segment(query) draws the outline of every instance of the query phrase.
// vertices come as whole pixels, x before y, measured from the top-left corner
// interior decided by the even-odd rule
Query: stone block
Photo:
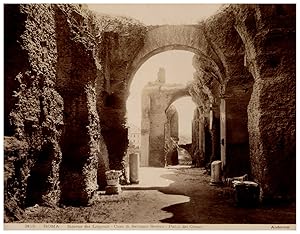
[[[118,194],[122,191],[121,188],[121,186],[120,185],[117,185],[113,186],[107,186],[105,187],[105,191],[107,195]]]
[[[221,184],[222,182],[222,177],[221,179],[222,173],[221,175],[222,171],[222,162],[219,160],[212,162],[211,167],[211,180],[210,184],[212,185]]]
[[[242,206],[253,207],[257,206],[259,202],[260,192],[260,188],[258,184],[254,182],[250,181],[235,181],[234,186],[235,202],[237,206]]]
[[[137,153],[132,153],[134,154],[130,154],[129,160],[130,172],[130,182],[136,184],[140,183],[139,182],[139,154]]]

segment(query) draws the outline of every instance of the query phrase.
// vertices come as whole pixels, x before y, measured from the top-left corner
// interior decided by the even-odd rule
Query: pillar
[[[222,98],[220,104],[220,134],[221,152],[222,170],[226,165],[226,103],[224,98]]]
[[[129,164],[130,178],[130,182],[138,184],[139,182],[139,154],[137,153],[133,153],[129,155]]]
[[[150,108],[150,98],[147,92],[144,89],[142,96],[142,110],[141,129],[141,162],[141,166],[145,167],[149,166],[149,144],[150,124],[149,114]]]
[[[203,112],[201,109],[198,123],[199,125],[199,143],[199,161],[200,165],[198,166],[205,166],[205,133],[205,125],[204,121],[205,121],[203,114]]]
[[[150,133],[149,140],[149,166],[156,167],[164,167],[165,165],[164,141],[165,139],[164,133],[165,129],[165,124],[167,121],[166,115],[164,111],[165,110],[158,110],[156,111],[151,111]]]
[[[212,105],[210,109],[210,120],[211,128],[210,126],[211,142],[212,146],[210,159],[210,163],[211,163],[216,160],[220,160],[220,124],[219,117],[220,119],[219,113],[220,109],[219,106]]]

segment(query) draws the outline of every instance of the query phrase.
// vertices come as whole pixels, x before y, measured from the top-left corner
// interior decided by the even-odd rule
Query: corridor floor
[[[36,206],[26,209],[27,217],[21,222],[60,223],[154,223],[221,224],[292,224],[296,222],[296,210],[295,205],[278,205],[270,207],[246,208],[240,208],[235,206],[233,200],[232,195],[228,189],[209,185],[210,178],[203,169],[186,166],[177,166],[165,168],[140,168],[140,184],[122,186],[122,192],[118,195],[105,195],[103,191],[99,192],[94,205],[87,207],[69,207],[57,208]]]

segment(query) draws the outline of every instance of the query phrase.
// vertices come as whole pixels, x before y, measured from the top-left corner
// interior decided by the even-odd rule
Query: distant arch
[[[187,87],[185,88],[176,90],[172,95],[169,100],[167,106],[165,110],[166,113],[167,111],[172,104],[173,103],[177,100],[184,97],[191,96],[189,92]]]

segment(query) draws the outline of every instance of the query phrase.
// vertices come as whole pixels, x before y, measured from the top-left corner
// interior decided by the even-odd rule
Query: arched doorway
[[[192,123],[193,121],[196,104],[192,100],[190,96],[184,96],[178,98],[172,102],[170,106],[166,110],[167,121],[165,125],[165,155],[166,165],[192,165],[192,159],[191,152],[192,148],[193,136],[195,136],[193,133]]]
[[[192,63],[194,54],[187,51],[177,50],[173,50],[156,55],[150,58],[149,61],[162,56],[164,60],[169,61],[169,65],[166,65],[161,60],[157,67],[158,69],[160,65],[165,65],[166,68],[165,75],[161,68],[161,71],[157,73],[157,69],[151,72],[155,74],[146,73],[138,71],[136,76],[131,85],[130,94],[127,103],[127,119],[129,127],[129,131],[132,124],[132,119],[136,117],[142,120],[136,124],[141,127],[141,146],[140,150],[142,166],[164,166],[164,123],[166,123],[166,109],[176,100],[184,96],[189,96],[187,85],[188,80],[192,82],[194,70]],[[153,82],[153,79],[162,79],[156,76],[165,76],[166,83],[157,83]],[[157,161],[154,159],[149,165],[149,154],[150,152],[155,155],[153,158],[161,158]],[[152,78],[151,82],[147,84],[146,78],[149,74]],[[141,70],[146,69],[142,68],[147,65],[148,61],[141,66]],[[141,113],[138,112],[141,105]],[[175,60],[172,62],[169,60]]]

